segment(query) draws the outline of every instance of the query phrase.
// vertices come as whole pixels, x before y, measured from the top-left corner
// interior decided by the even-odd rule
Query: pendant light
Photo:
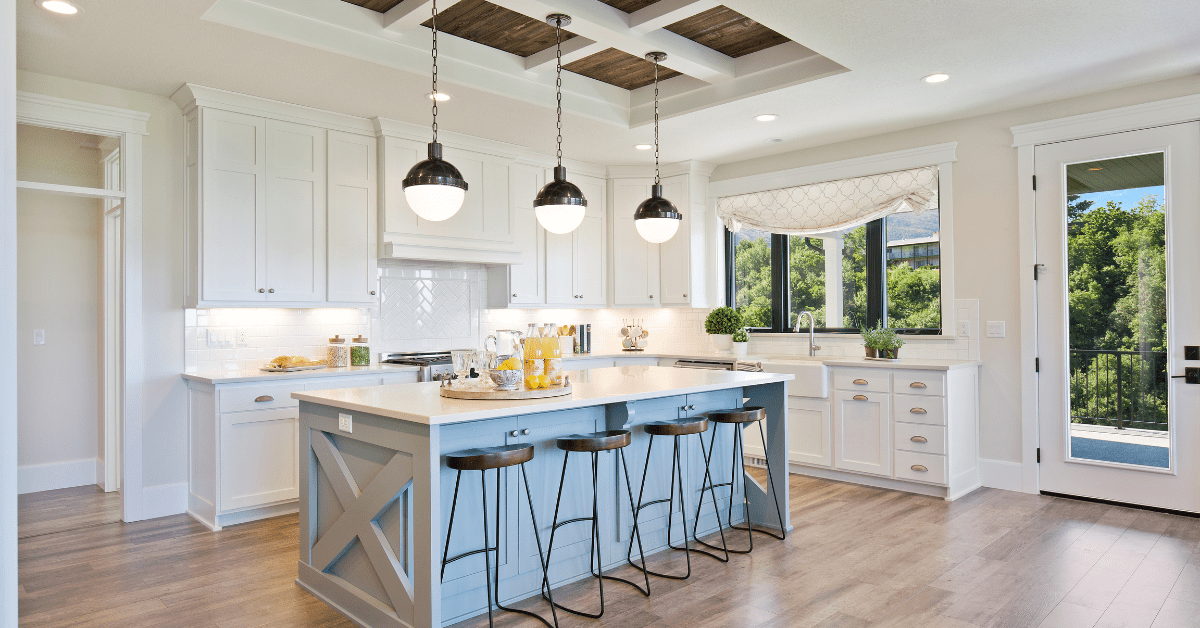
[[[557,165],[554,169],[554,180],[546,184],[539,192],[533,202],[536,217],[541,226],[551,233],[560,234],[569,233],[578,227],[585,217],[587,201],[579,188],[566,180],[566,171],[562,164],[562,75],[561,28],[571,24],[571,18],[564,14],[551,14],[546,19],[547,23],[556,27],[557,51],[557,78],[556,83],[557,105]]]
[[[655,66],[654,85],[654,121],[655,179],[651,189],[651,197],[640,204],[635,212],[634,223],[639,234],[648,242],[657,244],[670,240],[676,233],[682,220],[682,215],[670,201],[662,197],[662,188],[659,170],[659,152],[658,69],[659,63],[667,58],[666,52],[651,52],[646,55],[646,59],[653,62]]]
[[[428,158],[415,164],[408,173],[402,184],[408,205],[421,218],[431,221],[443,221],[453,216],[462,206],[468,185],[458,170],[451,164],[442,159],[442,146],[437,140],[438,127],[437,122],[438,104],[437,75],[437,6],[434,0],[433,4],[432,34],[432,112],[433,116],[432,133],[432,142],[428,144]]]

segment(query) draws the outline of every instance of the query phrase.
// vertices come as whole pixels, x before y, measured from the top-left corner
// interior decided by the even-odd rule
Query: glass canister
[[[350,366],[350,347],[345,344],[346,340],[338,335],[333,338],[329,339],[329,344],[327,350],[327,366],[332,368],[345,367]]]
[[[484,345],[487,356],[487,367],[489,371],[489,377],[499,390],[515,390],[520,387],[522,374],[522,333],[514,330],[499,330],[493,335],[487,336]]]
[[[545,327],[544,346],[544,373],[552,386],[562,386],[562,355],[557,324],[550,323]]]
[[[528,324],[528,332],[524,342],[524,374],[526,385],[530,388],[536,388],[540,386],[540,376],[544,375],[544,360],[543,339],[541,335],[541,331],[535,323]]]
[[[360,335],[352,339],[350,347],[350,365],[355,366],[369,366],[371,363],[371,356],[367,338]]]

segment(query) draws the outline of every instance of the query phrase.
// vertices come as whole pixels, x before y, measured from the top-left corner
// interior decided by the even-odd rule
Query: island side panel
[[[300,414],[302,470],[307,477],[302,480],[300,541],[302,545],[296,583],[358,624],[378,628],[410,628],[440,624],[440,587],[435,556],[440,518],[436,505],[439,479],[435,471],[438,464],[436,428],[363,413],[346,411],[301,401]],[[352,432],[338,430],[338,413],[352,414]],[[405,527],[412,525],[414,543],[408,545]],[[409,499],[413,509],[404,507]]]
[[[790,522],[787,444],[788,444],[787,396],[786,381],[745,387],[746,406],[760,406],[765,408],[767,416],[762,426],[767,440],[766,454],[770,464],[770,476],[778,498],[779,510],[782,514],[784,529],[789,531],[793,528]],[[780,525],[776,509],[776,502],[769,483],[760,484],[747,473],[745,478],[747,494],[750,504],[750,519],[754,524],[777,529]],[[757,428],[746,429],[746,438],[756,444],[760,437]]]

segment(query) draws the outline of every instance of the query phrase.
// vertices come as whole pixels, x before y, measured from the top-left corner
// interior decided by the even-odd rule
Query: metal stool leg
[[[627,562],[644,573],[676,580],[685,580],[690,577],[691,566],[686,524],[686,513],[687,509],[683,489],[683,477],[679,447],[679,435],[673,437],[673,446],[670,490],[667,498],[642,503],[653,444],[654,436],[651,435],[647,451],[641,486],[635,511],[635,523],[643,508],[660,503],[668,503],[667,548],[685,551],[688,571],[682,576],[657,572],[647,568],[643,552],[641,566],[634,562],[631,555],[634,538],[631,537],[627,552]],[[677,547],[672,544],[671,537],[673,526],[673,501],[675,496],[677,471],[679,480],[678,490],[681,507],[681,516],[683,520],[683,531],[684,547]],[[639,535],[639,549],[642,549]]]
[[[494,626],[493,612],[492,607],[492,589],[490,552],[487,547],[488,541],[487,495],[486,488],[486,474],[481,472],[483,528],[483,543],[484,547],[483,552],[485,559],[485,565],[486,569],[485,578],[488,597],[488,606],[489,626]],[[499,527],[499,522],[497,519],[497,530]],[[496,490],[499,494],[499,485]],[[497,557],[499,563],[499,556],[497,551]],[[499,496],[497,500],[499,503]]]
[[[725,484],[713,484],[711,473],[711,460],[717,436],[717,429],[714,425],[710,443],[706,452],[703,441],[703,434],[700,434],[701,453],[704,459],[705,474],[701,486],[701,492],[697,507],[697,512],[693,522],[692,539],[700,545],[715,550],[721,550],[724,554],[724,558],[700,548],[696,548],[695,551],[724,563],[729,562],[730,554],[724,534],[724,526],[721,522],[715,491],[715,486],[724,486]],[[714,546],[702,540],[696,535],[702,506],[705,488],[709,491],[718,525],[718,531],[721,537],[721,547]]]
[[[533,530],[538,549],[539,559],[543,572],[543,586],[548,588],[549,583],[546,563],[544,557],[530,490],[525,470],[525,466],[522,462],[520,466],[531,518],[533,525]],[[520,609],[507,607],[501,604],[498,575],[499,565],[497,565],[494,586],[496,594],[496,607],[502,610],[522,614],[536,618],[549,628],[558,628],[557,612],[550,595],[551,609],[554,623],[552,624],[537,613]],[[499,497],[500,475],[500,469],[497,469],[497,489],[496,518],[498,523],[500,519],[500,501]],[[500,532],[500,525],[496,527],[495,543],[499,563]]]
[[[441,570],[441,578],[444,579],[444,575],[445,569],[448,563],[448,553],[454,521],[462,471],[457,472],[454,494],[452,501],[452,509],[450,514]]]

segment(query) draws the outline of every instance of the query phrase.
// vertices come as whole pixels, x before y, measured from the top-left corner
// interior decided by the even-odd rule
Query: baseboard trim
[[[985,459],[980,458],[979,463],[980,477],[982,485],[986,487],[1019,492],[1023,492],[1023,463]]]
[[[103,464],[95,458],[87,458],[62,462],[23,466],[18,468],[18,493],[22,494],[97,484],[97,469]]]
[[[173,484],[150,486],[144,487],[142,492],[143,498],[143,519],[149,519],[185,513],[188,505],[188,482],[182,482]]]

